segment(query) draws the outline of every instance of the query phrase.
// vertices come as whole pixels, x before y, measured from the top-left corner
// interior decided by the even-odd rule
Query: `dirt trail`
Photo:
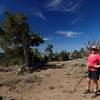
[[[86,82],[84,78],[78,87],[76,92],[73,91],[75,86],[80,79],[81,74],[82,70],[79,66],[80,66],[81,62],[85,62],[87,60],[82,59],[78,59],[76,60],[71,61],[65,62],[67,61],[59,62],[51,62],[49,67],[48,68],[38,69],[33,73],[27,73],[24,75],[14,75],[16,74],[12,71],[8,72],[0,72],[0,96],[2,96],[6,98],[12,98],[15,100],[91,100],[91,97],[92,93],[85,96],[84,97],[82,93],[85,89]],[[100,96],[94,99],[96,100],[100,100]],[[6,100],[13,100],[11,99],[3,99]]]

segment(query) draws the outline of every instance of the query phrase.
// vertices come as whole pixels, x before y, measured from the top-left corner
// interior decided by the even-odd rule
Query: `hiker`
[[[100,54],[97,52],[99,51],[95,45],[94,45],[90,48],[90,52],[88,56],[87,65],[88,72],[87,79],[87,88],[85,92],[85,94],[89,93],[90,91],[91,80],[93,83],[94,89],[92,97],[96,97],[98,94],[97,95],[98,87],[98,83],[100,71]]]

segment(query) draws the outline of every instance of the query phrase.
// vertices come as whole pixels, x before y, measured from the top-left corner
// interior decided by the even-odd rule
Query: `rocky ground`
[[[18,68],[18,66],[16,66],[12,68],[5,68],[1,66],[0,69],[0,100],[91,100],[91,97],[92,93],[91,93],[87,95],[83,95],[83,93],[86,87],[86,79],[84,78],[79,85],[76,90],[76,92],[75,93],[74,88],[80,79],[83,74],[83,73],[86,68],[80,68],[81,63],[85,63],[86,65],[86,59],[79,59],[75,60],[58,62],[53,62],[49,63],[49,65],[39,69],[40,68],[36,69],[33,73],[24,73],[24,75],[16,75],[16,71]],[[100,96],[98,95],[99,96],[94,99],[96,100],[100,100]],[[99,83],[100,85],[100,82]]]

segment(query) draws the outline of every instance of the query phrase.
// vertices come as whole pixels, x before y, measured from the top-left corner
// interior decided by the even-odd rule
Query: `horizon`
[[[14,12],[24,13],[28,18],[28,22],[30,26],[30,27],[33,31],[38,33],[44,38],[45,42],[46,43],[40,44],[40,46],[38,48],[40,52],[44,52],[44,51],[48,44],[52,44],[54,46],[53,50],[58,52],[63,50],[67,51],[71,51],[78,50],[85,47],[87,42],[93,40],[99,40],[100,38],[100,11],[99,13],[100,5],[99,7],[100,1],[96,0],[73,0],[31,0],[1,0],[0,3],[0,21],[2,21],[4,16],[3,17],[3,12],[6,10],[13,13]],[[1,48],[0,51],[2,51]]]

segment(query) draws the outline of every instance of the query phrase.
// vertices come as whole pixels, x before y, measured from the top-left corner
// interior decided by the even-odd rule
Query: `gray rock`
[[[25,83],[38,83],[42,81],[42,78],[36,75],[32,76],[27,76],[24,80]]]

